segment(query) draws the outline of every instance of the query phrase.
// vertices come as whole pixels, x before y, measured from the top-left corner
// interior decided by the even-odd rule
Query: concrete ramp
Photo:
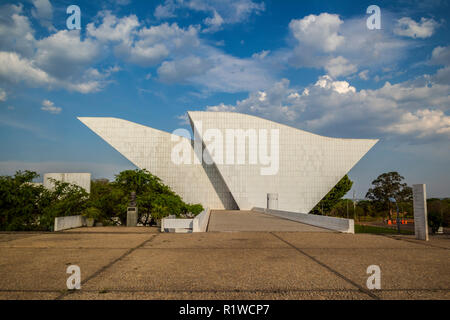
[[[326,229],[309,225],[294,221],[285,219],[259,212],[253,211],[225,210],[212,210],[207,231],[210,232],[228,232],[239,231],[284,232],[333,232],[333,231]]]

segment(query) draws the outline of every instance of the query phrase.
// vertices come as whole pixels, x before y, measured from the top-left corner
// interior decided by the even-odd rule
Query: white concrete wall
[[[58,231],[75,228],[81,227],[85,225],[85,219],[84,217],[80,215],[75,215],[77,216],[73,216],[57,217],[55,218],[54,227],[54,231]]]
[[[206,232],[210,216],[210,212],[209,208],[207,208],[194,218],[193,223],[193,232]]]
[[[45,173],[44,176],[43,183],[44,187],[51,190],[54,188],[54,184],[51,182],[50,178],[60,181],[69,183],[74,184],[83,188],[90,194],[91,178],[91,173]]]
[[[209,208],[207,208],[194,218],[192,219],[181,219],[165,218],[161,220],[161,232],[165,232],[165,229],[170,229],[181,230],[189,232],[206,232],[210,216],[210,212]]]
[[[414,184],[413,187],[413,197],[414,217],[415,235],[417,239],[422,240],[428,241],[429,237],[428,236],[428,226],[427,213],[426,190],[426,184]]]
[[[339,218],[326,216],[317,215],[283,211],[260,208],[253,208],[252,210],[266,213],[267,214],[291,220],[303,223],[310,225],[324,228],[345,233],[349,233],[354,234],[354,220],[352,219]]]

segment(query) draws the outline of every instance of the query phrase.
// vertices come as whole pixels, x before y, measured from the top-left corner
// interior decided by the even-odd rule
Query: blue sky
[[[1,2],[0,11],[0,174],[12,174],[19,169],[32,169],[40,172],[92,172],[95,178],[112,178],[118,171],[134,167],[131,163],[77,120],[76,116],[108,116],[122,118],[170,132],[180,127],[188,128],[184,116],[187,110],[233,111],[253,114],[322,135],[349,138],[379,138],[380,142],[350,171],[357,197],[363,197],[373,179],[383,172],[399,170],[409,184],[426,183],[429,196],[445,197],[450,195],[450,52],[449,1],[261,1],[257,0],[211,1],[188,0],[144,1],[111,0],[97,1],[68,1],[24,0]],[[81,8],[81,30],[68,30],[66,8],[74,3]],[[381,8],[381,30],[368,30],[366,8],[374,3]]]

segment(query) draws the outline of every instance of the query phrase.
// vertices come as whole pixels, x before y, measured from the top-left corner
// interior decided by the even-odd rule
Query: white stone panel
[[[218,129],[225,135],[226,129],[241,129],[246,130],[255,129],[258,133],[260,129],[279,129],[279,169],[276,175],[261,175],[261,164],[251,165],[247,162],[243,164],[217,164],[218,169],[241,210],[249,210],[254,207],[266,207],[268,193],[278,193],[278,210],[308,213],[365,154],[375,145],[378,140],[329,138],[321,136],[254,116],[230,112],[195,112],[188,112],[192,126],[201,123],[201,129],[203,133],[209,129]],[[250,152],[247,139],[247,153]]]
[[[172,134],[121,119],[113,118],[80,117],[78,119],[138,167],[147,170],[158,177],[175,192],[181,196],[186,203],[200,203],[205,207],[221,209],[230,208],[237,208],[235,203],[229,191],[214,166],[204,164],[194,164],[193,158],[190,164],[175,164],[171,159],[172,148],[180,142],[172,142]],[[192,143],[189,139],[181,137],[183,141],[192,147]],[[192,151],[192,158],[195,152]]]
[[[427,213],[426,190],[426,184],[414,184],[413,187],[413,197],[414,217],[415,235],[417,239],[422,240],[428,241],[428,228]]]

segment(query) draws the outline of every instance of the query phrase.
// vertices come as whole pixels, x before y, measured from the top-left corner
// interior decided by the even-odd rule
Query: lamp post
[[[398,204],[395,198],[391,197],[393,198],[389,198],[389,201],[396,204],[396,218],[397,230],[400,235],[400,226],[399,209]]]

